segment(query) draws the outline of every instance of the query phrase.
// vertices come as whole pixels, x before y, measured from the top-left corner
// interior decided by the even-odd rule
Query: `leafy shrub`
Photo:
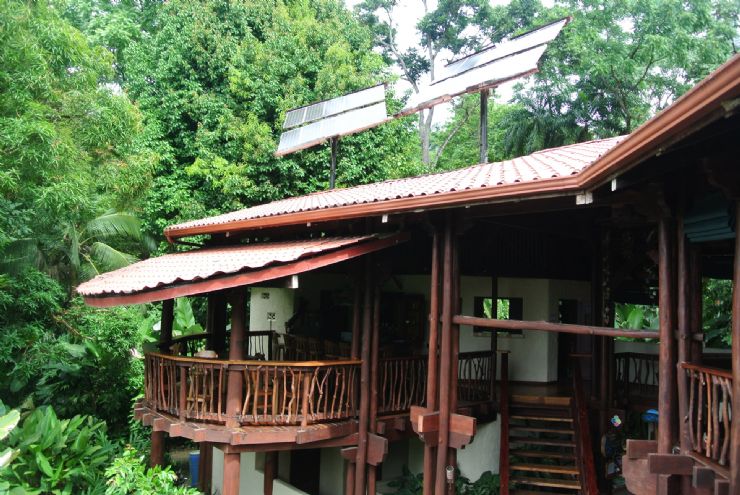
[[[4,440],[17,425],[20,419],[20,412],[17,410],[8,410],[4,404],[0,400],[0,441]],[[17,454],[16,450],[9,448],[4,448],[0,453],[0,469],[5,467],[14,459]],[[0,489],[7,489],[7,487],[3,487],[0,482]]]
[[[105,495],[123,495],[147,493],[162,495],[195,495],[200,494],[197,490],[185,487],[176,486],[177,476],[169,467],[159,467],[147,468],[145,462],[145,456],[140,454],[133,448],[127,447],[122,454],[115,459],[110,467],[106,470],[105,474],[108,480]]]
[[[116,445],[110,442],[107,436],[105,423],[88,416],[78,416],[61,421],[51,407],[40,407],[31,412],[23,421],[20,427],[15,428],[8,437],[8,447],[17,450],[17,456],[8,466],[0,470],[0,486],[4,484],[11,493],[27,494],[85,494],[92,495],[104,493],[105,483],[103,475],[105,467],[111,462],[116,450]]]

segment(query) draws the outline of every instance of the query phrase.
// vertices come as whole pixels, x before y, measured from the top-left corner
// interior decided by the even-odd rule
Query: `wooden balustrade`
[[[657,400],[658,384],[658,354],[626,352],[615,354],[615,378],[616,396],[624,405],[641,398]]]
[[[304,425],[356,416],[356,388],[360,361],[308,362],[229,361],[182,357],[157,354],[146,354],[145,398],[150,408],[178,417],[182,420],[191,420],[224,424],[227,418],[225,412],[227,371],[236,369],[242,373],[244,398],[240,413],[235,419],[242,425]]]
[[[412,405],[425,405],[426,393],[427,359],[425,355],[402,358],[380,358],[379,363],[379,373],[378,414],[388,414],[408,411]]]
[[[154,353],[145,355],[145,400],[152,409],[178,417],[182,420],[225,424],[227,419],[226,410],[227,371],[239,370],[242,377],[242,408],[236,419],[240,425],[288,425],[309,424],[355,417],[357,412],[358,383],[360,361],[352,360],[320,361],[232,361],[167,355]],[[413,357],[381,358],[379,364],[378,414],[392,414],[408,412],[412,405],[424,405],[426,397],[427,356],[422,355]],[[471,403],[491,401],[491,377],[493,360],[491,351],[459,353],[458,386],[459,400]]]
[[[494,362],[494,353],[490,351],[483,351],[479,352],[474,352],[460,353],[458,363],[458,400],[468,402],[486,402],[494,400],[491,387]]]
[[[695,365],[680,362],[680,366],[686,374],[689,382],[688,415],[688,422],[691,446],[695,453],[722,466],[728,466],[731,435],[732,401],[732,375],[731,371]]]

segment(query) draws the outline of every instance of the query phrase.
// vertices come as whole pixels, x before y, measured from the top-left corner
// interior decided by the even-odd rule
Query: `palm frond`
[[[92,238],[105,240],[115,237],[126,238],[138,241],[142,241],[141,223],[139,219],[130,214],[122,212],[108,212],[89,221],[86,226],[86,234]]]
[[[117,250],[109,245],[102,242],[96,242],[91,246],[90,253],[90,257],[98,269],[102,271],[108,271],[118,269],[129,265],[137,260],[135,256]]]
[[[39,268],[40,262],[41,254],[37,239],[27,238],[25,239],[18,239],[9,243],[0,253],[0,272],[15,274],[31,267]]]

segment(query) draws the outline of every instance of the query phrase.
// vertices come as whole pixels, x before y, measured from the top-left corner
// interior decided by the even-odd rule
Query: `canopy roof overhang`
[[[330,237],[289,241],[257,243],[197,249],[148,259],[114,271],[102,274],[78,286],[77,291],[89,305],[99,307],[145,303],[205,293],[264,282],[294,275],[345,261],[396,245],[407,240],[409,235],[403,233],[391,234],[374,234],[350,237]]]

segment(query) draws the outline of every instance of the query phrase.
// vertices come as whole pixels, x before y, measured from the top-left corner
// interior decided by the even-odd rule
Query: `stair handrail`
[[[500,449],[499,464],[500,486],[500,495],[509,495],[510,462],[509,461],[509,389],[508,366],[508,352],[504,350],[501,354],[500,367],[501,365],[500,399],[499,403],[501,427],[500,434]]]
[[[599,491],[596,474],[593,451],[593,447],[588,416],[588,405],[585,399],[580,366],[577,362],[573,368],[573,401],[572,405],[574,425],[574,431],[576,443],[576,456],[581,482],[581,493],[585,495],[598,495]]]

